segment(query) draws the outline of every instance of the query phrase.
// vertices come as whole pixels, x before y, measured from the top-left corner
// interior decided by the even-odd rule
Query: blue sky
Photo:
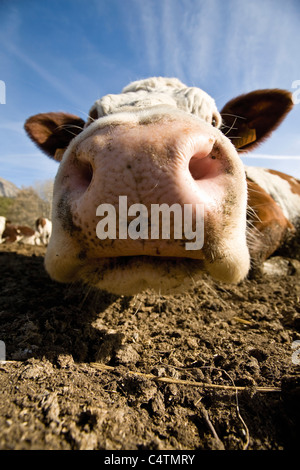
[[[177,77],[189,86],[198,86],[214,97],[220,109],[233,96],[260,88],[284,88],[294,92],[292,85],[298,79],[300,88],[300,0],[4,0],[0,0],[0,83],[5,83],[5,104],[0,104],[0,176],[20,186],[26,186],[55,177],[57,164],[42,154],[23,132],[24,121],[31,115],[41,112],[64,110],[85,118],[94,101],[107,93],[118,93],[131,81],[150,76],[164,76]],[[277,169],[300,178],[300,104],[298,104],[273,136],[251,155],[243,159],[245,163]],[[4,86],[0,90],[0,101],[3,101]]]

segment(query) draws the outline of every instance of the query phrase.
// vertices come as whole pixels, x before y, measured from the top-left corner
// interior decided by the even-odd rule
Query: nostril
[[[93,175],[93,169],[91,164],[89,163],[84,163],[83,162],[81,172],[82,170],[82,176],[88,186],[91,183]]]
[[[215,156],[210,154],[203,158],[203,156],[198,154],[199,155],[195,154],[191,159],[189,163],[189,169],[190,173],[194,180],[198,180],[210,177],[215,167],[215,162],[216,158]]]
[[[199,180],[207,177],[211,170],[214,163],[214,155],[215,137],[210,134],[201,133],[196,135],[192,135],[189,140],[190,146],[189,151],[186,152],[188,163],[189,172],[195,181]]]
[[[79,188],[83,191],[85,191],[89,186],[92,180],[93,176],[93,169],[92,165],[88,162],[82,161],[77,159],[74,165],[75,175],[75,181],[74,182],[78,190]]]

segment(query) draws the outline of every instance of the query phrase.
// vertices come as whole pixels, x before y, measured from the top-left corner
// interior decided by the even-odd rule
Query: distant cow
[[[81,281],[118,294],[131,294],[149,287],[165,292],[187,287],[202,278],[204,270],[217,280],[227,282],[238,282],[247,276],[252,260],[258,262],[267,258],[298,229],[300,218],[299,180],[273,172],[244,167],[238,153],[251,150],[264,141],[281,122],[293,106],[291,93],[280,89],[255,91],[230,100],[219,113],[214,100],[200,88],[188,88],[178,80],[158,77],[132,83],[118,95],[108,95],[96,101],[90,110],[87,122],[76,116],[60,112],[39,114],[28,119],[24,125],[28,135],[46,154],[60,162],[54,188],[53,230],[45,260],[45,266],[51,277],[62,282]],[[152,231],[153,225],[148,216],[162,207],[174,211],[174,218],[170,217],[170,232],[163,236],[162,224]],[[175,204],[176,209],[191,208],[192,229],[177,237],[178,218],[175,225]],[[194,235],[199,220],[203,221],[203,246],[187,250],[187,242]],[[204,216],[197,218],[197,210],[201,206]]]
[[[2,243],[4,241],[2,237],[3,233],[5,229],[6,222],[6,218],[2,216],[0,216],[0,243]]]
[[[295,258],[298,254],[293,252],[293,248],[299,240],[300,226],[300,181],[293,177],[274,170],[251,167],[245,167],[248,187],[248,245],[253,262],[259,263],[265,260],[277,250],[284,246],[286,251]]]
[[[5,242],[6,243],[11,243],[18,242],[21,238],[21,233],[17,226],[12,224],[6,224],[5,231],[4,229],[3,235],[3,239]]]
[[[52,223],[49,219],[41,217],[36,220],[35,224],[36,230],[40,235],[40,239],[41,241],[44,245],[48,245],[50,238],[52,230]]]
[[[40,245],[39,234],[34,230],[27,226],[15,225],[8,223],[6,226],[3,234],[3,238],[6,243],[13,243],[18,242],[23,244],[34,245]]]

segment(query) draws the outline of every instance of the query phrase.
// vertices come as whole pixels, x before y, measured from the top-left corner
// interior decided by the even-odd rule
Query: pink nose
[[[249,255],[246,243],[246,206],[247,198],[245,173],[238,155],[230,141],[217,129],[199,119],[178,111],[166,114],[148,112],[122,113],[95,121],[73,140],[64,154],[56,177],[54,191],[54,219],[53,232],[45,259],[46,268],[51,277],[62,282],[68,282],[78,279],[111,291],[113,283],[123,283],[125,272],[131,276],[132,291],[145,282],[153,285],[162,286],[165,278],[174,286],[180,284],[179,279],[188,278],[191,271],[193,276],[200,276],[203,270],[208,271],[214,278],[228,282],[239,282],[249,270]],[[163,232],[163,218],[160,213],[153,230],[153,214],[157,208],[169,208],[169,231]],[[198,236],[198,214],[204,223],[199,225],[203,243],[187,249],[186,239],[193,242],[192,236]],[[190,209],[190,225],[186,224],[185,209],[188,205]],[[177,218],[177,207],[183,208]],[[177,231],[178,226],[183,230],[181,234]]]
[[[216,177],[223,169],[223,164],[212,152],[216,138],[210,127],[205,124],[199,123],[193,128],[182,128],[182,123],[174,122],[171,127],[168,122],[160,125],[138,126],[131,126],[121,125],[113,129],[100,128],[86,138],[78,145],[75,153],[70,160],[72,167],[67,168],[71,178],[68,183],[75,195],[81,198],[86,196],[86,202],[90,205],[94,202],[113,203],[114,199],[120,195],[126,195],[131,199],[131,203],[160,203],[166,196],[169,202],[185,202],[178,199],[174,191],[179,192],[183,184],[190,194],[187,198],[191,197],[193,189],[185,185],[195,182]]]
[[[103,274],[104,265],[107,273],[119,262],[122,273],[122,260],[132,260],[133,266],[140,262],[143,279],[150,279],[154,264],[159,263],[167,268],[169,262],[174,262],[180,272],[183,263],[196,263],[196,270],[205,269],[217,279],[235,282],[243,278],[248,270],[249,259],[245,236],[246,226],[246,182],[242,164],[233,146],[219,130],[200,120],[180,112],[165,115],[150,113],[146,116],[142,113],[123,113],[96,121],[75,138],[65,153],[57,174],[54,191],[55,225],[45,261],[48,272],[56,279],[66,282],[75,278],[86,279],[99,285],[110,283],[108,274]],[[201,234],[203,243],[187,248],[186,241],[198,236],[198,222],[202,216]],[[153,216],[166,206],[169,211],[169,224],[165,233],[162,212],[157,218],[153,228]],[[57,251],[57,246],[63,247],[64,253]],[[191,212],[184,213],[187,205]],[[188,226],[186,216],[190,217]]]
[[[86,132],[87,134],[66,157],[60,168],[59,184],[64,185],[68,194],[69,213],[71,213],[74,226],[82,232],[77,237],[85,235],[83,244],[90,250],[96,251],[98,256],[108,256],[157,255],[201,258],[201,253],[187,253],[180,239],[173,243],[160,237],[153,240],[150,233],[147,241],[130,238],[118,233],[120,226],[115,226],[115,238],[101,239],[101,244],[96,235],[96,229],[106,209],[112,206],[116,212],[116,218],[120,221],[124,214],[119,213],[136,204],[143,204],[150,213],[153,205],[193,205],[193,214],[196,206],[202,204],[206,213],[211,213],[222,201],[224,194],[224,175],[228,169],[229,159],[226,150],[220,151],[220,143],[215,146],[219,133],[215,129],[199,120],[185,121],[164,119],[158,122],[143,124],[122,123],[118,125],[101,127],[96,123]],[[126,206],[120,207],[120,196],[126,197]],[[169,237],[174,241],[174,233]]]
[[[112,139],[110,134],[103,133],[101,130],[80,145],[74,161],[74,167],[72,171],[72,189],[82,198],[88,190],[87,205],[97,201],[104,203],[113,203],[114,198],[120,195],[127,195],[133,203],[145,203],[150,204],[163,202],[180,203],[188,202],[193,192],[187,184],[213,178],[219,174],[221,165],[212,153],[215,138],[210,132],[192,133],[182,136],[163,129],[156,129],[154,137],[141,129],[133,130],[116,129]],[[177,193],[182,189],[189,191],[184,200],[178,199]],[[186,177],[186,181],[181,179]]]

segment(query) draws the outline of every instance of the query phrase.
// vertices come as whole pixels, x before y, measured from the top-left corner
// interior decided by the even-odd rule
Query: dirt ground
[[[123,450],[193,450],[217,449],[234,450],[296,450],[299,445],[300,391],[300,346],[292,342],[300,340],[300,261],[285,258],[274,258],[263,271],[258,271],[238,286],[219,285],[207,279],[184,295],[162,296],[149,292],[132,297],[115,297],[102,292],[87,291],[78,285],[61,285],[50,280],[43,267],[44,248],[38,247],[0,245],[1,292],[0,305],[1,339],[6,345],[6,361],[0,364],[0,449]]]

